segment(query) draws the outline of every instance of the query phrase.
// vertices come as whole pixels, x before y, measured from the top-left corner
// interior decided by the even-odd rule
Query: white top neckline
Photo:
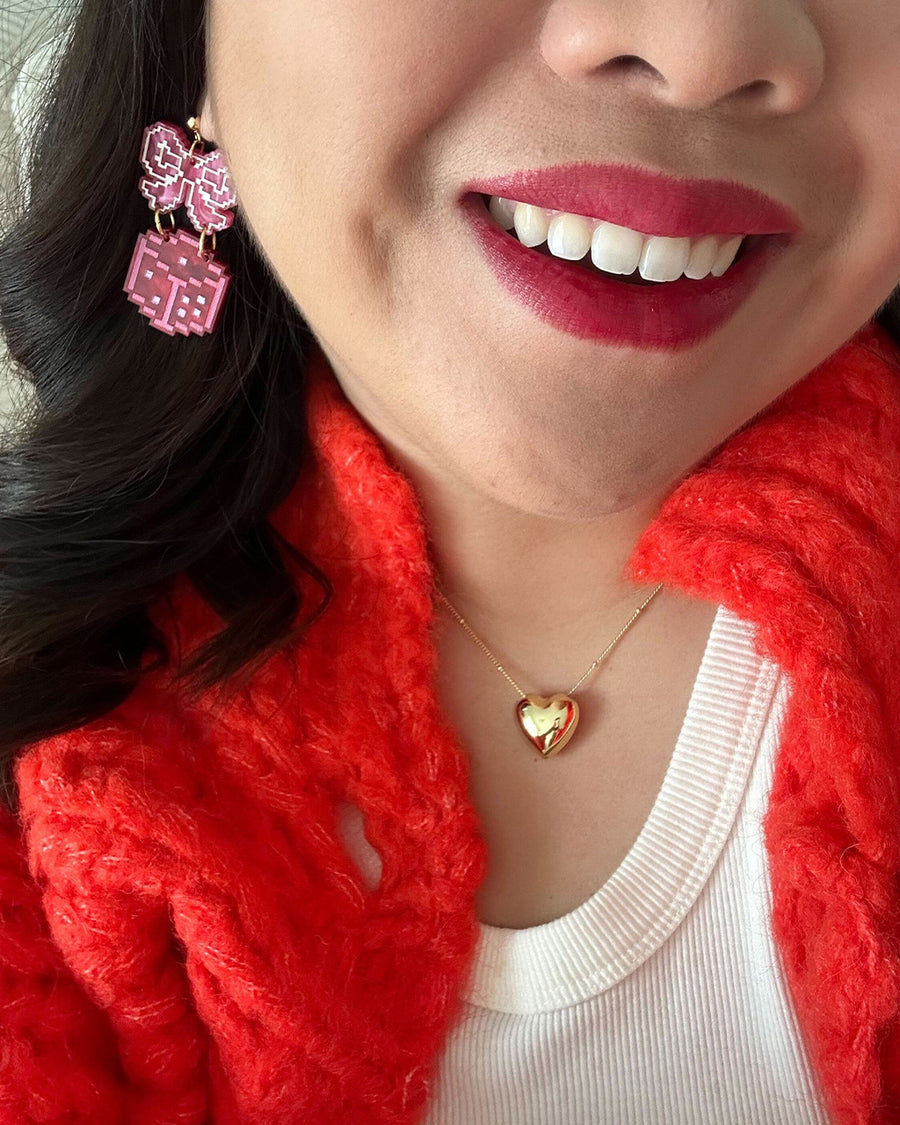
[[[779,680],[780,668],[756,652],[753,628],[721,605],[714,619],[681,728],[661,788],[637,839],[614,873],[586,902],[557,919],[526,929],[508,929],[479,922],[480,939],[465,997],[470,1004],[504,1012],[533,1013],[553,1010],[583,1001],[617,984],[651,956],[676,929],[706,883],[735,820],[755,753]]]

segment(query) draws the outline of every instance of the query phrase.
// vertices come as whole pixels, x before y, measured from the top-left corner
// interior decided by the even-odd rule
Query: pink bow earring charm
[[[232,277],[227,265],[215,258],[215,233],[232,226],[236,199],[231,176],[220,150],[194,152],[203,145],[199,117],[191,117],[186,124],[195,136],[190,146],[183,129],[167,122],[157,122],[144,130],[140,161],[146,173],[139,181],[139,189],[154,211],[156,230],[149,230],[138,237],[124,288],[129,298],[150,321],[151,326],[172,335],[207,334],[215,329]],[[176,230],[173,212],[184,205],[188,218],[200,236]],[[169,213],[172,227],[164,230],[160,216]],[[211,234],[212,249],[205,244]]]

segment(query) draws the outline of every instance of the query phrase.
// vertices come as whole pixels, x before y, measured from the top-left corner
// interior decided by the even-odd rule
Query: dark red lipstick
[[[802,227],[793,211],[756,190],[730,181],[677,179],[625,165],[561,165],[469,182],[463,189],[460,204],[493,271],[505,290],[547,322],[577,337],[602,340],[627,346],[676,349],[694,345],[726,322],[755,289],[763,276]],[[480,193],[611,222],[650,235],[698,238],[707,234],[749,236],[736,261],[723,276],[641,285],[629,284],[609,274],[526,247],[493,220]]]

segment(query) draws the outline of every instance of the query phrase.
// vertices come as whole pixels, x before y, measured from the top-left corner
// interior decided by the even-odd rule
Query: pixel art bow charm
[[[139,189],[155,213],[156,230],[139,235],[123,289],[153,327],[172,335],[207,334],[215,329],[232,277],[227,266],[215,258],[215,234],[232,226],[236,201],[232,178],[220,151],[195,152],[202,143],[199,118],[192,116],[187,125],[195,134],[190,146],[185,131],[168,122],[157,122],[144,130],[140,160],[146,174],[139,180]],[[182,205],[199,236],[175,229],[173,212]],[[170,214],[172,227],[164,230],[159,216]],[[205,243],[212,235],[212,251]]]

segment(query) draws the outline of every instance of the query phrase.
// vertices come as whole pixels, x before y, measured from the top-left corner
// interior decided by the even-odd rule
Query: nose
[[[667,107],[697,110],[726,109],[753,115],[783,115],[801,112],[815,97],[824,78],[824,44],[802,0],[553,0],[547,9],[541,28],[540,45],[544,61],[565,83],[596,86],[604,82],[622,84]]]

